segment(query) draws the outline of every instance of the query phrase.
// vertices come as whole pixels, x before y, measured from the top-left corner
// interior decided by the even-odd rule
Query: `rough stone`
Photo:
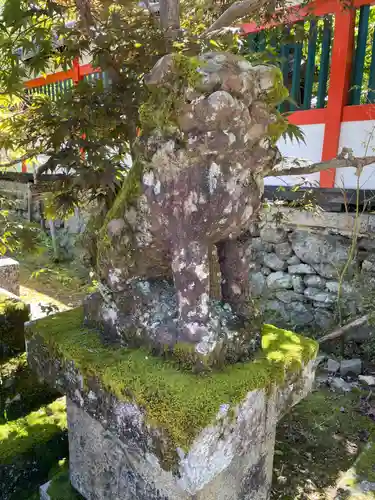
[[[323,353],[318,355],[315,360],[315,367],[317,367],[323,363],[323,362],[327,360],[327,355]]]
[[[368,273],[371,273],[375,271],[375,268],[374,263],[368,260],[364,260],[362,263],[362,268],[361,266],[362,272]]]
[[[371,375],[359,375],[358,377],[359,381],[369,386],[375,386],[375,376]]]
[[[315,276],[315,271],[310,265],[306,264],[299,264],[295,265],[292,265],[288,267],[288,272],[291,274],[314,274]]]
[[[277,271],[279,272],[272,273],[268,276],[266,281],[267,285],[267,286],[270,290],[285,289],[291,289],[293,286],[292,277],[288,274],[281,271]]]
[[[282,302],[286,303],[297,302],[303,302],[305,299],[304,295],[302,294],[297,293],[291,290],[283,290],[281,291],[277,291],[275,294],[276,298]]]
[[[321,309],[325,309],[332,310],[334,306],[333,305],[331,302],[326,302],[328,303],[323,302],[319,302],[313,301],[313,304],[314,308]]]
[[[293,252],[291,246],[288,242],[285,242],[281,243],[275,244],[274,250],[276,255],[281,259],[286,260],[291,256]]]
[[[292,275],[292,282],[293,288],[296,293],[303,293],[305,288],[304,282],[302,277],[298,275],[294,275],[293,277]]]
[[[343,376],[350,374],[359,375],[362,371],[362,363],[361,359],[357,358],[354,359],[344,360],[341,361],[340,366],[340,375]]]
[[[48,482],[39,487],[40,500],[51,500],[51,498],[49,494],[48,495],[48,490],[51,484],[51,481],[48,481]]]
[[[315,275],[308,275],[304,277],[304,282],[307,287],[310,287],[323,289],[325,288],[326,280],[323,278],[319,276]]]
[[[271,299],[266,301],[264,305],[264,309],[267,314],[266,316],[268,321],[272,323],[276,324],[280,326],[284,326],[290,322],[290,314],[286,307],[286,304],[278,300],[274,299]]]
[[[351,384],[347,383],[346,381],[341,378],[337,377],[335,377],[329,382],[331,388],[336,391],[345,392],[351,392],[352,388]]]
[[[287,266],[287,264],[274,253],[266,253],[264,256],[264,265],[275,271],[280,271],[284,270]]]
[[[296,230],[291,233],[289,238],[294,252],[302,261],[312,266],[319,275],[329,279],[336,278],[347,261],[350,244],[349,240],[339,236],[327,234],[314,233],[301,230]]]
[[[314,320],[314,316],[311,309],[306,305],[300,302],[291,302],[288,306],[290,317],[290,324],[296,327],[301,326],[306,326],[311,324]]]
[[[323,308],[318,308],[315,312],[315,324],[324,330],[327,330],[331,328],[334,324],[335,322],[335,318],[333,313]]]
[[[328,372],[332,373],[336,373],[339,371],[340,367],[340,363],[335,360],[330,358],[327,363],[327,368]]]
[[[260,235],[261,239],[265,242],[276,244],[281,243],[287,240],[287,234],[284,228],[267,226],[262,229],[261,228]]]
[[[301,264],[301,260],[295,255],[292,255],[288,260],[287,258],[287,263],[289,266]]]
[[[15,260],[11,258],[3,257],[0,260],[0,288],[1,288],[17,296],[21,295],[20,294],[20,284],[19,267],[19,263]]]
[[[321,290],[316,288],[309,287],[304,290],[304,294],[307,298],[316,302],[321,302],[327,304],[332,304],[335,302],[336,298],[334,294],[327,292]]]
[[[333,293],[337,294],[339,290],[339,286],[340,286],[338,281],[327,281],[325,286],[327,290]],[[354,294],[354,292],[353,288],[349,283],[343,282],[341,286],[341,291],[343,295],[350,295]]]
[[[262,267],[261,269],[261,273],[265,276],[266,276],[270,275],[272,271],[267,267]]]
[[[261,239],[260,237],[255,237],[250,239],[250,244],[252,249],[256,252],[263,252],[264,250],[264,244]]]
[[[263,294],[266,284],[266,280],[264,275],[260,272],[255,272],[257,273],[251,273],[250,276],[250,291],[252,296],[255,297],[259,297]]]

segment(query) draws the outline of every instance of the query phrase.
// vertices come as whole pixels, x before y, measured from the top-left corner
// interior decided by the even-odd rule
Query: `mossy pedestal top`
[[[262,334],[262,349],[256,359],[250,362],[230,365],[219,371],[200,374],[182,371],[174,362],[155,357],[143,349],[112,348],[102,344],[98,333],[83,326],[82,309],[75,309],[38,321],[31,326],[27,332],[28,354],[30,364],[38,369],[33,361],[38,355],[39,345],[51,355],[51,359],[59,359],[62,364],[73,366],[83,377],[83,385],[93,379],[106,391],[115,396],[118,400],[131,402],[144,409],[148,422],[166,429],[176,445],[185,448],[193,441],[197,434],[215,418],[221,406],[226,405],[234,409],[250,391],[280,385],[294,374],[298,373],[317,354],[317,344],[314,340],[265,324]]]

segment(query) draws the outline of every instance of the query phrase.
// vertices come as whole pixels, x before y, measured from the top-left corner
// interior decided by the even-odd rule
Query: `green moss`
[[[113,204],[113,205],[106,215],[104,222],[99,232],[99,236],[97,241],[96,256],[98,270],[101,267],[103,258],[105,258],[106,254],[112,247],[112,243],[108,235],[108,224],[111,220],[118,219],[123,219],[125,211],[130,207],[141,193],[141,184],[143,172],[143,162],[140,157],[134,162],[127,175],[120,191],[117,195]]]
[[[359,456],[355,466],[355,470],[360,480],[366,480],[371,482],[375,482],[375,446],[374,442],[370,442],[366,447],[364,451]],[[373,439],[375,436],[375,431],[373,434]]]
[[[201,429],[208,425],[215,417],[221,404],[227,403],[234,407],[253,389],[270,387],[272,383],[284,381],[288,370],[300,369],[303,363],[315,356],[317,345],[314,341],[269,325],[264,325],[262,342],[264,354],[254,361],[227,366],[221,371],[198,375],[178,370],[173,362],[152,356],[144,349],[116,349],[103,345],[97,333],[82,327],[82,311],[78,309],[62,313],[39,321],[31,327],[28,335],[39,335],[50,348],[51,353],[66,360],[72,360],[85,378],[92,376],[100,380],[105,389],[123,400],[132,399],[146,410],[149,423],[162,427],[175,445],[186,449]]]
[[[0,356],[3,350],[24,350],[24,324],[29,318],[29,309],[27,305],[21,301],[10,298],[6,295],[0,294]]]
[[[47,384],[39,382],[35,373],[30,370],[27,363],[26,354],[24,353],[4,361],[0,361],[0,425],[8,420],[15,420],[24,416],[43,405],[48,404],[60,396],[56,391],[50,388]]]
[[[26,417],[0,425],[0,464],[12,463],[15,457],[22,454],[30,452],[35,447],[47,442],[57,434],[59,434],[66,429],[66,421],[65,398],[60,398],[49,405],[29,414]]]
[[[173,72],[171,71],[169,78],[162,87],[151,88],[148,99],[141,105],[139,113],[142,127],[145,131],[158,130],[164,132],[171,132],[177,129],[178,123],[178,116],[182,107],[185,103],[184,92],[188,87],[194,89],[201,80],[201,76],[198,70],[202,63],[195,57],[189,57],[182,54],[173,54]]]
[[[78,500],[83,498],[80,494],[73,489],[70,482],[68,466],[66,464],[60,472],[53,477],[47,492],[51,500]]]

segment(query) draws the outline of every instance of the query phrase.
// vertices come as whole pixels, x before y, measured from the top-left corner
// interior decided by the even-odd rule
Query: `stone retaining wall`
[[[299,330],[327,330],[337,324],[338,296],[340,275],[346,264],[348,268],[342,285],[340,303],[343,317],[351,317],[363,312],[363,295],[367,293],[366,288],[374,288],[372,274],[375,270],[375,241],[368,236],[361,234],[355,246],[354,259],[347,265],[352,239],[349,229],[345,234],[339,234],[337,228],[342,226],[346,214],[336,214],[334,220],[331,213],[320,216],[320,223],[313,225],[309,218],[309,225],[296,227],[289,211],[289,220],[279,225],[265,221],[261,228],[251,229],[251,236],[248,241],[248,251],[252,253],[252,267],[250,271],[250,279],[252,296],[266,316],[267,321],[274,321],[277,325],[290,327]],[[294,220],[300,220],[299,212],[294,212]]]

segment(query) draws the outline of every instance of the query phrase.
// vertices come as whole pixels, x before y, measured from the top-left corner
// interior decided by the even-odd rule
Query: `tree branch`
[[[337,158],[327,161],[317,163],[313,163],[305,159],[297,159],[287,158],[272,168],[272,170],[266,175],[273,176],[305,175],[330,169],[345,168],[351,167],[357,169],[359,175],[364,167],[375,162],[375,156],[359,157],[355,157],[351,149],[343,148],[341,154],[337,156]]]
[[[332,332],[322,337],[318,340],[319,344],[321,344],[338,338],[347,333],[350,329],[357,328],[368,322],[369,318],[368,314],[363,316],[343,326],[336,329]]]
[[[14,160],[8,161],[10,162],[0,164],[0,169],[3,168],[8,168],[23,162],[35,156],[35,153],[31,154],[26,154],[21,157]]]
[[[240,0],[235,2],[203,33],[203,36],[207,36],[209,34],[213,32],[229,26],[233,24],[236,20],[242,17],[248,16],[250,17],[252,13],[257,12],[268,3],[271,3],[270,0]]]

